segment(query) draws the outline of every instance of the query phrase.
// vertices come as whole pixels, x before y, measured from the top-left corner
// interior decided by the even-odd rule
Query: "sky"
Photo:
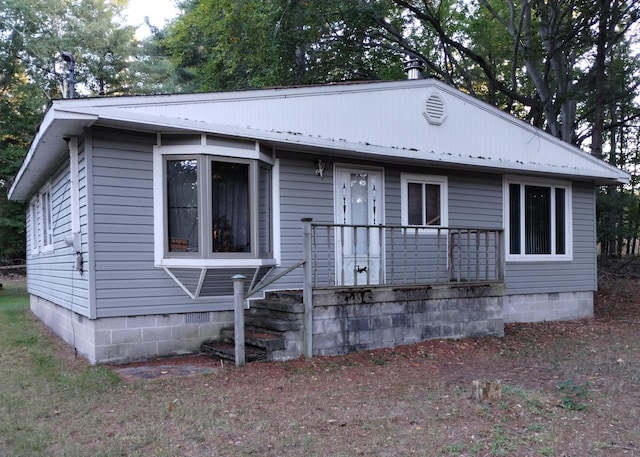
[[[137,31],[136,35],[139,39],[149,35],[150,31],[144,23],[144,17],[148,16],[150,20],[151,24],[161,26],[168,20],[174,18],[177,14],[177,10],[174,5],[174,0],[129,0],[129,6],[126,11],[127,15],[127,22],[132,25],[142,25]]]

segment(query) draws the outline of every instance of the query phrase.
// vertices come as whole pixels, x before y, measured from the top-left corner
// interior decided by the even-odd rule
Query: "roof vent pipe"
[[[69,98],[71,99],[75,98],[75,61],[74,57],[71,53],[67,52],[61,52],[61,56],[65,62],[69,63],[69,75],[68,79],[69,91]]]
[[[416,58],[413,58],[408,60],[407,59],[404,70],[407,74],[407,79],[411,80],[422,79],[423,66],[420,60]]]

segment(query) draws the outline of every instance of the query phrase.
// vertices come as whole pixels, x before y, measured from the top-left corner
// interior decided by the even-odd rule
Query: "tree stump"
[[[480,380],[474,380],[472,383],[472,398],[479,402],[492,402],[501,399],[501,381],[499,380],[494,381]]]

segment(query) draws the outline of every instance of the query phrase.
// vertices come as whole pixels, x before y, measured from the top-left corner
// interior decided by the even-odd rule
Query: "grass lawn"
[[[51,334],[31,315],[23,282],[7,281],[0,293],[0,457],[35,456],[358,456],[640,456],[640,317],[637,281],[621,282],[601,292],[598,308],[616,312],[584,321],[507,326],[505,337],[448,341],[441,340],[393,349],[278,363],[252,363],[241,369],[226,365],[210,374],[188,377],[124,382],[107,367],[93,367],[74,355],[72,349]],[[492,403],[480,403],[470,398],[474,379],[502,380],[502,397]]]

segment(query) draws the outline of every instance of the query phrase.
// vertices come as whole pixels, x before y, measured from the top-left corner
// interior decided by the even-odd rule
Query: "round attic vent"
[[[440,95],[435,92],[427,97],[425,104],[425,109],[423,114],[429,123],[435,125],[439,125],[443,123],[446,118],[446,107],[444,101]]]

